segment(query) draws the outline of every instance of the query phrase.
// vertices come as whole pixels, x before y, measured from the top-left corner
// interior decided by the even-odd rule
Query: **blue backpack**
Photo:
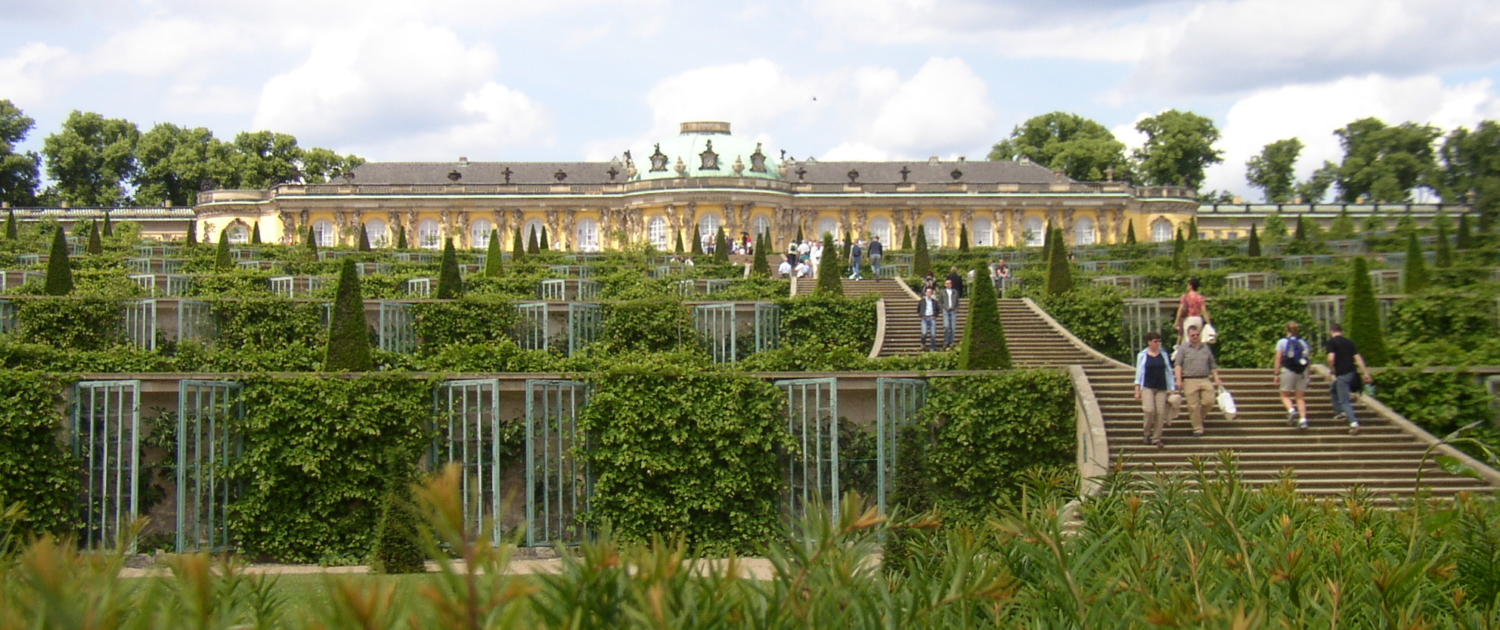
[[[1296,336],[1292,336],[1288,339],[1287,349],[1283,354],[1282,367],[1298,374],[1304,373],[1308,365],[1308,347],[1305,341]]]

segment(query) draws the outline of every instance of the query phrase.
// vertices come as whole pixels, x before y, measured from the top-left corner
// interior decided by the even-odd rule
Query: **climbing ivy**
[[[121,328],[122,304],[116,297],[88,296],[28,299],[20,301],[17,316],[20,341],[44,344],[59,348],[82,350],[97,350],[123,343],[124,339]]]
[[[781,301],[782,344],[786,346],[803,346],[829,349],[844,348],[868,354],[873,347],[876,330],[876,306],[879,296],[874,293],[854,299],[838,296],[808,295]]]
[[[620,371],[591,378],[592,398],[578,421],[591,440],[586,457],[595,480],[590,519],[613,524],[615,533],[628,540],[647,540],[657,534],[681,535],[689,544],[747,551],[781,532],[778,507],[782,472],[777,451],[789,447],[779,392],[772,384],[743,375],[712,371],[677,375],[659,372]]]
[[[1112,289],[1096,287],[1081,287],[1067,294],[1046,296],[1039,300],[1043,309],[1061,325],[1085,343],[1102,353],[1123,360],[1127,359],[1131,353],[1126,337],[1122,317],[1123,299],[1118,292]]]
[[[60,410],[62,383],[51,377],[35,373],[0,370],[0,414],[0,471],[0,505],[19,504],[25,512],[11,532],[24,537],[46,532],[64,534],[75,521],[79,480],[79,464],[63,445],[63,418]]]
[[[230,518],[246,553],[287,562],[354,563],[367,558],[373,542],[385,488],[384,456],[391,448],[417,454],[429,444],[434,382],[397,374],[370,374],[356,378],[323,378],[312,376],[289,378],[254,377],[245,380],[244,400],[245,418],[235,429],[244,437],[244,453],[230,468],[231,478],[244,484],[245,493],[231,505]]]
[[[473,296],[467,296],[456,301],[419,303],[412,306],[415,317],[415,332],[420,341],[420,351],[424,354],[430,354],[452,346],[472,346],[497,342],[508,339],[517,319],[514,303],[507,300]]]

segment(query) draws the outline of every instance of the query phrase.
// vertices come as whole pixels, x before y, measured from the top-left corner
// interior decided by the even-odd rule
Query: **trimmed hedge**
[[[79,463],[64,446],[63,416],[60,410],[62,383],[49,376],[36,373],[0,370],[0,396],[5,402],[0,408],[0,471],[0,506],[18,504],[26,512],[13,526],[11,532],[24,538],[48,532],[61,535],[70,531],[78,516]],[[0,533],[7,528],[0,524]]]

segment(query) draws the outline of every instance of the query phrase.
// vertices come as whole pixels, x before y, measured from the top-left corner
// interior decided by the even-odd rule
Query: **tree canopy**
[[[1286,203],[1291,201],[1296,191],[1295,166],[1304,145],[1298,138],[1289,138],[1268,143],[1258,155],[1251,157],[1247,162],[1246,179],[1250,185],[1263,191],[1265,200],[1269,203]]]
[[[28,205],[34,202],[40,179],[41,156],[34,152],[16,152],[16,146],[24,140],[35,126],[34,119],[27,116],[9,100],[0,99],[0,200],[16,205]]]
[[[1371,117],[1357,120],[1335,131],[1345,152],[1336,180],[1340,201],[1354,203],[1367,196],[1373,202],[1396,203],[1411,201],[1411,190],[1419,186],[1432,186],[1436,175],[1436,154],[1432,145],[1441,132],[1435,127],[1408,122],[1389,127],[1379,119]]]
[[[1058,111],[1034,117],[1015,127],[1008,138],[994,145],[988,157],[992,160],[1019,160],[1023,158],[1063,173],[1073,179],[1099,181],[1108,178],[1108,169],[1113,168],[1115,179],[1128,179],[1131,168],[1125,153],[1125,145],[1104,125],[1076,114]]]
[[[45,138],[43,152],[48,177],[55,182],[56,191],[62,200],[78,206],[113,206],[125,204],[130,197],[126,185],[135,175],[138,166],[135,151],[141,133],[135,124],[123,119],[108,119],[99,114],[74,110],[64,122],[60,131]]]
[[[1206,167],[1222,162],[1222,152],[1212,147],[1219,140],[1219,132],[1211,119],[1193,113],[1168,110],[1156,116],[1145,118],[1136,124],[1136,129],[1147,136],[1146,144],[1135,152],[1141,175],[1148,185],[1178,186],[1183,185],[1196,189],[1203,183]]]

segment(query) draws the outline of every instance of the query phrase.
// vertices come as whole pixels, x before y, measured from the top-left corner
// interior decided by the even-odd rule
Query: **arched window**
[[[1074,224],[1074,244],[1080,246],[1093,245],[1096,241],[1096,232],[1094,219],[1084,217],[1076,220]]]
[[[1029,217],[1023,223],[1024,235],[1026,246],[1039,247],[1043,245],[1046,239],[1044,222],[1039,218]]]
[[[534,235],[537,242],[540,245],[543,227],[543,221],[534,219],[526,223],[522,233],[522,240],[523,246],[529,247]]]
[[[592,219],[583,219],[578,222],[576,232],[575,250],[582,252],[595,252],[600,251],[600,241],[598,231],[598,223]]]
[[[813,236],[820,240],[826,235],[831,235],[835,241],[842,239],[842,235],[838,229],[838,224],[836,220],[829,218],[825,218],[819,221],[817,233]]]
[[[720,218],[717,214],[707,213],[700,217],[698,225],[700,238],[705,237],[711,238],[715,237],[721,224]]]
[[[668,239],[667,222],[665,218],[661,216],[655,216],[650,219],[648,223],[648,240],[653,248],[664,251],[669,247]]]
[[[439,223],[435,220],[431,219],[425,219],[418,224],[418,241],[419,247],[426,249],[437,249],[442,245],[441,238],[441,231]]]
[[[474,249],[483,249],[488,247],[491,235],[491,232],[494,228],[492,223],[486,219],[477,219],[470,223],[470,247]]]
[[[992,223],[989,219],[979,218],[974,220],[971,229],[971,244],[974,246],[990,246],[994,245]]]
[[[314,236],[316,243],[319,247],[330,247],[334,245],[335,236],[333,224],[327,220],[318,220],[313,225]]]
[[[765,216],[758,216],[753,221],[753,225],[754,233],[750,236],[757,241],[764,235],[769,235],[771,223],[769,218]]]
[[[1172,241],[1174,237],[1172,223],[1165,219],[1159,219],[1151,224],[1151,230],[1152,238],[1153,242],[1165,242]]]
[[[892,243],[891,234],[891,224],[889,220],[882,218],[878,218],[871,221],[869,230],[871,237],[878,237],[885,246],[889,247]]]
[[[232,244],[243,244],[249,242],[249,231],[242,225],[236,224],[229,227],[226,231],[225,237]]]
[[[942,232],[943,232],[941,222],[935,218],[929,218],[923,221],[922,225],[926,234],[927,244],[930,247],[939,247],[943,245]]]
[[[382,220],[376,218],[365,223],[366,235],[372,247],[385,247],[388,245],[387,224]]]

